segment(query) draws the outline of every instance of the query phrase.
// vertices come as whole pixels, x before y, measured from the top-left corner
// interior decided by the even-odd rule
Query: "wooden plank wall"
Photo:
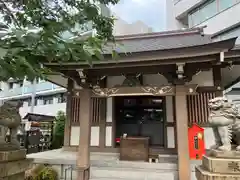
[[[71,114],[71,124],[76,126],[79,125],[80,109],[80,97],[76,96],[74,96],[72,97]]]
[[[106,107],[106,98],[102,98],[92,97],[91,110],[91,120],[92,126],[98,126],[100,123],[102,117],[105,116],[105,112],[104,114]],[[80,97],[76,96],[73,96],[72,103],[71,115],[72,119],[72,125],[74,126],[78,126],[80,125],[79,118],[81,108],[80,107]],[[104,108],[104,112],[103,110]]]
[[[216,92],[202,92],[195,95],[187,95],[187,101],[188,115],[188,119],[189,125],[193,124],[194,123],[201,125],[203,125],[207,123],[208,121],[209,112],[208,105],[208,100],[212,99],[212,98],[216,97]]]

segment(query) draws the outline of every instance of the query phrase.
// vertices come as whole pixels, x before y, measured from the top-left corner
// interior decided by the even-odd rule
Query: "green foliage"
[[[58,179],[58,174],[56,170],[49,166],[45,166],[47,167],[44,167],[44,170],[43,168],[37,176],[36,176],[34,180],[58,180],[59,178]]]
[[[55,121],[54,134],[56,136],[64,136],[64,129],[65,125],[66,117],[65,113],[62,111],[58,111]]]
[[[50,62],[55,61],[59,63],[69,61],[87,61],[90,65],[94,59],[102,59],[102,45],[108,41],[113,41],[114,39],[112,34],[114,21],[113,17],[108,17],[102,14],[99,8],[99,4],[107,5],[112,4],[116,4],[120,0],[39,0],[35,1],[27,0],[0,0],[0,8],[2,23],[0,27],[3,32],[0,44],[0,80],[6,80],[11,77],[16,79],[25,77],[26,75],[31,81],[36,77],[44,77],[45,74],[51,71],[41,65],[45,62]],[[96,36],[83,35],[82,33],[89,29],[90,26],[96,29]]]
[[[37,165],[27,172],[25,176],[25,180],[58,180],[58,174],[56,170],[49,166],[46,166],[42,164],[38,164],[40,165]]]
[[[66,117],[65,113],[63,111],[59,111],[56,117],[55,122],[53,137],[52,148],[55,149],[62,147],[64,140],[64,132]]]

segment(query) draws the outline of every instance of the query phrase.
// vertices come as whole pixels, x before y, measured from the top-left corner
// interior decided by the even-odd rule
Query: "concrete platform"
[[[222,173],[212,173],[206,170],[205,170],[203,166],[200,166],[196,167],[196,175],[198,180],[240,180],[240,175],[238,174]]]
[[[91,163],[91,168],[90,173],[91,180],[178,180],[178,176],[177,155],[161,155],[160,161],[159,163],[137,162],[123,161],[119,161],[119,153],[101,153],[93,152],[90,157]],[[76,177],[74,169],[76,162],[76,152],[68,151],[64,151],[61,149],[57,149],[59,150],[55,150],[38,153],[27,155],[28,158],[33,158],[35,164],[50,164],[54,166],[54,168],[58,169],[62,179],[70,180],[71,174],[70,166],[72,169],[72,179],[74,180]],[[201,161],[192,161],[191,167],[192,173],[192,180],[195,180],[195,164],[201,164]],[[167,162],[167,159],[170,159],[170,162]],[[175,159],[175,162],[172,160]]]

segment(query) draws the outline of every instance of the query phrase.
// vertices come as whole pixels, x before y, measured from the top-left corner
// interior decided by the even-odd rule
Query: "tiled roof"
[[[117,36],[116,39],[116,46],[113,48],[119,53],[123,53],[140,52],[149,51],[164,50],[178,48],[188,47],[207,44],[212,42],[211,37],[210,35],[203,35],[203,33],[200,28],[195,29],[182,30],[174,31],[169,31],[157,33],[152,33],[142,34],[123,36]],[[110,44],[104,48],[105,52],[105,54],[112,52],[112,44]]]

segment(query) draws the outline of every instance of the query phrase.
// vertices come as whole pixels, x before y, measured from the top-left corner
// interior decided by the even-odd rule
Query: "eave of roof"
[[[32,118],[31,121],[53,121],[55,118],[55,116],[46,115],[33,113],[27,113],[23,118],[23,119],[27,119]],[[36,118],[35,120],[33,119]]]
[[[116,41],[121,40],[138,39],[146,38],[157,37],[163,37],[176,36],[187,35],[198,34],[203,35],[203,30],[205,27],[206,26],[202,27],[197,27],[188,29],[184,29],[168,31],[157,32],[143,33],[127,35],[114,36]]]
[[[126,55],[124,52],[119,54],[120,58],[116,61],[112,60],[111,56],[105,56],[105,60],[100,61],[98,60],[92,62],[93,65],[90,67],[88,62],[84,61],[74,62],[70,62],[62,63],[60,67],[69,66],[82,66],[78,68],[86,69],[99,68],[105,68],[114,65],[119,66],[124,63],[125,64],[135,64],[141,62],[146,62],[157,61],[158,64],[165,63],[176,62],[181,59],[187,62],[199,62],[204,61],[203,57],[206,58],[205,61],[212,61],[217,59],[217,55],[221,52],[226,52],[234,47],[236,38],[233,38],[225,40],[216,42],[212,42],[207,44],[203,44],[196,46],[176,48],[166,50],[162,50],[146,51],[130,53]],[[56,62],[52,62],[50,63],[43,63],[47,66],[52,67],[56,67],[60,64]],[[210,59],[211,55],[216,55],[216,57],[211,57],[215,59]],[[191,57],[195,57],[195,60],[191,59]]]

